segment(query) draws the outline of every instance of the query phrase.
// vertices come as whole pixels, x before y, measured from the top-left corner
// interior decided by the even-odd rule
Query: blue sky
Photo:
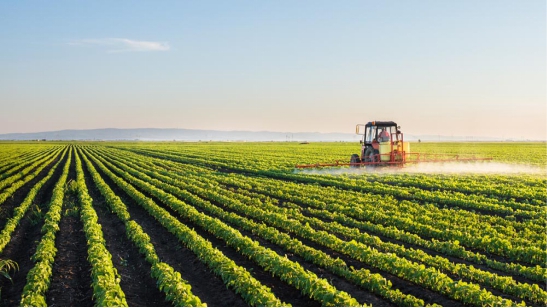
[[[66,129],[151,127],[296,132],[353,132],[355,124],[376,120],[395,120],[407,134],[421,134],[546,139],[547,121],[546,92],[546,1],[362,1],[0,1],[0,103],[0,133],[30,132]]]

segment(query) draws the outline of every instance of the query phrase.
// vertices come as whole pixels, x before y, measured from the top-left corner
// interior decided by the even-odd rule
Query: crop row
[[[358,192],[372,193],[380,195],[389,195],[401,200],[416,201],[424,203],[426,202],[440,207],[445,206],[465,209],[469,211],[476,211],[483,212],[504,217],[509,215],[525,219],[537,219],[541,217],[545,214],[545,207],[538,206],[509,201],[500,201],[480,196],[447,191],[433,191],[410,187],[396,187],[376,182],[364,182],[354,183],[350,180],[341,180],[333,178],[319,178],[311,176],[299,174],[292,174],[269,171],[262,171],[256,173],[271,177],[306,183],[312,182],[347,190]]]
[[[22,155],[14,155],[14,157],[3,157],[4,159],[3,163],[0,166],[0,180],[5,178],[12,174],[18,169],[23,167],[30,162],[35,161],[40,158],[46,156],[50,153],[55,151],[58,149],[46,149],[48,150],[34,152],[32,151],[26,152]]]
[[[531,267],[513,263],[505,263],[489,258],[485,255],[467,250],[456,241],[450,241],[426,240],[415,234],[410,233],[392,226],[384,226],[380,224],[375,224],[368,221],[359,221],[343,213],[305,206],[301,206],[288,201],[282,203],[284,207],[291,209],[296,209],[307,216],[314,217],[324,220],[337,222],[343,225],[365,231],[368,233],[375,234],[407,244],[414,245],[440,253],[480,265],[484,265],[495,270],[499,270],[510,274],[524,277],[537,282],[543,282],[547,277],[547,270],[539,266]],[[281,203],[276,199],[272,199],[272,197],[251,191],[245,189],[246,183],[241,182],[236,191],[238,196],[247,196],[262,206],[269,203],[277,204]],[[230,181],[230,184],[238,185],[234,181]]]
[[[59,160],[50,170],[47,175],[34,185],[25,198],[21,204],[13,210],[13,216],[8,219],[3,229],[0,234],[0,253],[2,252],[6,245],[10,242],[12,233],[15,230],[26,213],[34,200],[34,199],[42,187],[53,175],[55,171],[60,164],[63,159],[59,159]],[[65,156],[67,148],[65,149],[61,155],[61,158]]]
[[[102,162],[107,165],[135,185],[159,199],[178,213],[218,238],[224,240],[227,244],[248,257],[266,270],[299,290],[304,294],[311,297],[325,305],[334,306],[355,306],[359,304],[356,300],[344,292],[339,291],[331,285],[324,279],[319,278],[313,273],[306,270],[300,265],[285,258],[281,257],[270,249],[260,246],[258,242],[253,241],[247,237],[242,236],[240,232],[234,229],[217,219],[207,216],[162,190],[134,177],[105,161]]]
[[[281,183],[270,181],[248,179],[247,184],[253,183],[251,189],[283,199],[321,209],[325,209],[333,213],[342,213],[362,221],[368,221],[385,225],[389,225],[424,236],[446,241],[458,242],[465,247],[469,247],[486,252],[508,257],[516,261],[523,261],[538,265],[543,264],[541,260],[545,254],[541,249],[541,244],[535,244],[523,237],[531,232],[525,229],[517,235],[514,228],[512,235],[507,227],[502,228],[498,225],[488,225],[481,222],[481,217],[475,219],[460,217],[465,214],[452,210],[453,218],[442,219],[447,213],[439,213],[434,206],[422,205],[418,206],[414,203],[409,201],[401,201],[396,203],[377,199],[368,200],[367,196],[355,200],[333,190],[329,190],[308,185],[300,185],[289,183]]]
[[[359,219],[372,220],[378,223],[387,223],[411,232],[420,234],[442,240],[459,241],[463,245],[491,253],[498,254],[516,261],[525,261],[537,265],[543,264],[545,253],[540,247],[544,246],[545,238],[537,229],[545,230],[545,226],[535,228],[536,224],[513,222],[498,217],[493,220],[491,216],[473,214],[465,211],[455,210],[438,210],[435,205],[427,204],[416,204],[411,201],[397,201],[384,197],[366,194],[359,194],[359,202],[355,202],[355,193],[348,193],[337,187],[317,187],[299,185],[289,182],[290,187],[268,178],[257,185],[257,189],[266,190],[280,197],[293,198],[296,193],[302,196],[292,201],[311,203],[321,206],[339,204],[341,195],[347,200],[339,206],[345,210],[353,212],[351,216]],[[286,174],[276,174],[276,177],[304,182],[305,176]],[[156,154],[156,156],[186,163],[190,162],[184,157],[176,157]],[[515,230],[522,225],[522,233],[519,237],[515,237]],[[291,193],[282,193],[283,188],[290,189]],[[315,183],[315,179],[309,178],[306,182]],[[384,208],[383,212],[378,212],[378,206]],[[397,214],[389,215],[386,209]],[[540,242],[534,245],[533,239]],[[329,181],[322,178],[322,182]],[[269,172],[262,174],[268,176]]]
[[[385,253],[394,253],[399,256],[413,260],[418,260],[426,264],[461,277],[470,279],[501,290],[508,294],[512,294],[522,298],[530,299],[534,301],[545,301],[545,293],[535,285],[521,284],[516,283],[509,277],[499,277],[496,275],[469,267],[464,264],[454,264],[442,257],[431,257],[420,250],[406,249],[402,246],[388,243],[383,243],[379,238],[370,236],[365,233],[361,233],[356,229],[350,229],[334,223],[326,223],[322,220],[309,218],[302,215],[297,211],[279,211],[278,207],[265,204],[261,204],[260,209],[264,209],[281,214],[281,217],[295,218],[302,224],[309,225],[313,227],[322,229],[332,234],[340,234],[347,240],[355,240],[375,248]],[[227,200],[223,196],[229,196],[233,198],[237,198],[238,194],[231,194],[225,190],[216,195],[216,200],[226,205]],[[252,210],[244,206],[240,205],[241,211],[247,213]],[[287,230],[295,230],[296,226],[290,226]],[[189,183],[189,177],[185,176],[184,182]],[[208,191],[206,192],[209,196],[215,192]],[[260,213],[257,217],[263,217]],[[205,184],[211,186],[210,182]],[[197,181],[193,182],[199,185]]]
[[[49,156],[42,159],[34,163],[26,168],[15,175],[2,181],[3,187],[11,185],[5,189],[0,194],[0,204],[2,204],[6,199],[12,195],[21,187],[33,179],[44,169],[52,162],[59,153],[54,153]]]
[[[292,238],[286,233],[280,232],[276,229],[235,214],[227,212],[216,206],[174,186],[162,185],[162,188],[174,194],[185,201],[194,205],[221,219],[247,231],[254,233],[267,240],[282,247],[289,252],[292,252],[317,265],[325,268],[339,276],[343,277],[364,288],[389,300],[393,303],[402,306],[424,306],[423,300],[391,288],[392,285],[390,281],[378,274],[374,274],[364,268],[358,270],[349,268],[342,260],[333,258],[329,255],[321,251],[302,244],[299,240]],[[153,174],[157,177],[163,178],[164,181],[169,178]],[[157,180],[148,179],[152,182],[159,183]],[[233,200],[229,200],[226,202],[233,202]],[[148,174],[151,172],[144,172],[143,173]]]
[[[213,247],[211,243],[205,240],[194,231],[183,224],[174,217],[166,210],[158,206],[155,202],[138,191],[131,185],[121,178],[115,175],[100,162],[92,158],[95,164],[120,188],[124,191],[170,232],[176,236],[183,244],[195,253],[198,258],[220,276],[227,286],[233,289],[245,299],[250,305],[259,306],[288,306],[277,299],[270,289],[263,285],[250,274],[247,270],[242,267],[238,266],[230,259],[217,249]]]
[[[405,186],[446,191],[462,192],[467,194],[480,195],[501,200],[517,199],[521,202],[527,204],[545,205],[545,197],[547,193],[545,189],[545,182],[519,175],[518,179],[508,181],[507,177],[502,178],[491,175],[485,176],[468,176],[460,175],[457,182],[453,182],[444,175],[435,175],[419,176],[415,175],[411,177],[398,175],[384,174],[380,176],[374,173],[368,174],[359,173],[359,177],[365,181],[376,181],[397,186]],[[279,160],[288,157],[294,159],[289,163],[291,167],[300,162],[308,156],[305,151],[291,149],[287,152],[286,148],[278,147],[269,152],[261,152],[254,155],[253,150],[257,150],[255,145],[250,147],[210,148],[207,157],[222,157],[221,161],[226,161],[230,163],[234,161],[245,161],[249,156],[253,156],[253,163],[258,161],[270,164],[273,160],[277,165]],[[194,147],[186,146],[182,148],[177,148],[177,151],[162,149],[162,152],[196,158],[203,158],[203,146]],[[320,153],[328,157],[333,155],[330,153]],[[506,184],[511,184],[511,190],[507,189]],[[314,153],[312,157],[316,157],[318,153]],[[337,160],[335,155],[332,160]],[[263,170],[271,170],[270,167]],[[352,177],[351,172],[347,175]],[[318,172],[323,176],[325,174]]]
[[[331,212],[324,210],[315,210],[307,206],[302,210],[317,214],[323,219],[333,219],[341,223],[348,224],[354,227],[358,227],[368,231],[399,240],[415,245],[419,245],[427,248],[480,264],[485,264],[494,269],[500,270],[519,275],[541,282],[547,278],[547,272],[538,266],[535,268],[529,268],[525,266],[500,262],[486,258],[484,255],[466,250],[456,242],[445,242],[433,240],[431,241],[425,240],[416,235],[403,232],[392,227],[384,227],[378,224],[374,224],[364,221],[358,221],[342,213],[337,209]],[[269,193],[277,191],[278,187],[273,189],[264,181],[256,182],[257,179],[253,179],[232,174],[230,177],[222,177],[217,175],[213,175],[198,169],[196,173],[191,174],[198,174],[200,179],[205,177],[212,178],[225,184],[236,185],[241,188],[246,188],[241,193],[250,192],[246,189],[262,190],[263,193]],[[165,162],[160,163],[156,162],[149,166],[147,170],[168,169],[173,173],[185,172]],[[187,178],[190,175],[188,169],[196,170],[194,166],[184,165],[186,171],[183,177]],[[297,191],[303,189],[300,186],[299,189],[292,189],[294,195]],[[217,183],[213,186],[220,187]],[[241,178],[241,182],[236,180]],[[261,199],[265,196],[261,194]],[[170,174],[165,172],[162,174]]]
[[[380,175],[359,173],[360,187],[365,187],[372,184],[366,182],[378,182],[405,189],[434,190],[445,199],[448,194],[453,192],[466,194],[460,196],[475,202],[475,207],[490,208],[501,201],[504,206],[513,206],[517,209],[532,210],[537,210],[536,206],[545,206],[545,198],[541,197],[546,195],[545,182],[534,177],[527,177],[523,175],[519,175],[518,179],[490,175],[486,176],[472,176],[458,175],[458,180],[454,182],[454,176],[443,176],[427,175],[427,181],[422,181],[423,176]],[[169,148],[157,149],[157,146],[152,149],[147,149],[140,145],[138,148],[132,147],[128,150],[147,155],[172,155],[189,159],[204,166],[218,166],[239,172],[247,172],[258,173],[267,170],[271,172],[272,162],[278,163],[288,155],[292,157],[302,150],[289,152],[285,151],[280,147],[275,147],[275,152],[267,153],[260,152],[255,155],[251,151],[234,147],[207,148],[199,146],[192,150],[192,146],[186,146],[175,151]],[[322,172],[317,172],[324,178],[332,179],[337,178],[358,178],[350,173],[346,176],[329,177]],[[267,163],[271,168],[263,168],[257,167],[257,163]],[[203,157],[215,157],[215,160],[208,160]],[[314,156],[324,154],[314,152]],[[295,162],[290,162],[291,170]],[[219,156],[219,152],[226,152]],[[462,186],[468,188],[462,190]],[[454,204],[453,200],[448,203]],[[302,174],[307,174],[304,170]]]
[[[249,213],[257,213],[256,216],[257,218],[262,219],[273,225],[280,226],[280,224],[287,223],[286,217],[280,216],[272,218],[274,220],[268,220],[269,215],[273,215],[275,214],[264,212],[255,208],[246,206],[240,203],[234,206],[234,208],[246,213],[248,215],[253,215]],[[146,178],[149,183],[156,183],[154,184],[163,188],[161,189],[166,189],[166,187],[162,186],[162,183],[156,180],[151,179],[139,174],[139,171],[135,171],[137,176],[138,174],[140,178]],[[320,236],[318,237],[311,236],[310,240],[320,241],[325,238],[329,238],[330,237],[319,232]],[[468,293],[466,297],[465,295],[465,300],[472,300],[475,298],[483,297],[484,298],[487,294],[478,295],[474,297]],[[296,230],[303,225],[296,224],[292,224],[292,225],[284,227],[294,232],[295,228]],[[332,248],[341,247],[340,243],[336,241],[334,237],[331,237],[327,242],[330,240],[336,244],[331,244]],[[230,206],[234,204],[234,200],[222,200],[222,203],[226,205],[226,206]],[[314,234],[314,231],[307,230],[302,232],[304,233],[298,235],[302,236],[306,236],[306,232]],[[437,282],[435,283],[431,283],[427,286],[434,289],[438,282]],[[201,193],[210,195],[214,193],[210,191],[205,191]],[[453,296],[461,291],[454,289],[454,293],[449,293]],[[377,260],[381,260],[381,254],[375,256]],[[371,248],[366,247],[370,251],[372,255],[374,255],[374,251],[369,249]],[[449,285],[450,281],[446,278],[447,284],[445,285]],[[181,191],[178,191],[177,195],[182,195]],[[469,288],[473,290],[473,286],[471,283]],[[388,270],[385,266],[381,269]],[[490,301],[496,301],[495,297]],[[186,182],[188,182],[188,178],[186,178]],[[214,186],[209,184],[208,186]],[[416,282],[421,280],[415,280]],[[415,271],[413,274],[416,275]],[[423,283],[424,278],[421,282]],[[408,276],[404,278],[408,278]],[[480,293],[481,291],[477,291]],[[164,179],[167,180],[168,178]],[[347,253],[346,251],[343,252]],[[355,257],[355,255],[352,256]],[[365,258],[360,258],[363,259]],[[496,299],[499,300],[501,299]]]
[[[442,232],[449,228],[454,229],[459,223],[470,228],[477,225],[478,220],[454,221],[455,226],[441,224],[445,217],[436,217],[420,224],[419,221],[432,214],[425,210],[438,211],[434,208],[428,208],[404,220],[400,219],[413,210],[407,207],[401,212],[398,204],[389,208],[397,214],[393,216],[381,215],[375,207],[364,211],[358,216],[364,219],[356,222],[353,226],[362,228],[369,231],[412,244],[418,245],[480,264],[485,264],[491,268],[517,274],[540,282],[545,280],[547,276],[547,271],[538,265],[533,268],[513,263],[506,263],[493,260],[479,253],[466,250],[456,238],[451,241],[427,240],[422,239],[419,235],[410,233],[407,231],[422,231],[417,233],[428,236],[442,235]],[[184,165],[185,170],[191,170],[200,176],[206,174],[227,185],[236,185],[249,190],[255,190],[269,196],[275,197],[283,200],[287,198],[298,203],[305,204],[307,212],[315,208],[323,212],[323,218],[336,219],[340,222],[348,221],[356,212],[355,208],[368,203],[385,205],[385,201],[380,199],[368,200],[355,197],[355,194],[346,194],[341,196],[339,192],[329,197],[325,194],[333,189],[319,188],[308,185],[300,185],[290,184],[269,179],[254,178],[235,174],[225,177],[218,173],[214,175],[201,168],[190,165]],[[155,167],[169,169],[172,167],[165,160],[160,163],[154,161]],[[400,223],[389,226],[383,226],[383,219],[390,219]],[[531,233],[525,226],[522,237]],[[437,231],[431,227],[431,224],[439,225]],[[494,233],[489,238],[497,238],[500,234]],[[497,221],[488,221],[494,226],[498,226]],[[477,236],[477,231],[471,229],[474,236]],[[515,234],[510,234],[512,241]],[[458,216],[456,211],[452,216]],[[239,183],[237,179],[243,179]],[[370,219],[378,216],[378,219]],[[481,221],[486,217],[480,217]]]
[[[34,155],[30,155],[27,157],[18,157],[17,159],[11,160],[5,165],[0,169],[0,189],[5,187],[10,184],[14,182],[14,179],[9,182],[4,181],[11,176],[15,176],[15,180],[19,179],[22,175],[32,169],[26,168],[34,163],[46,160],[54,154],[59,152],[59,149],[49,149],[48,151],[40,152]]]
[[[299,183],[304,183],[319,184],[325,187],[333,187],[340,190],[346,190],[355,196],[355,192],[364,193],[371,197],[375,196],[378,199],[382,199],[388,196],[392,198],[396,198],[433,206],[441,208],[450,207],[462,212],[462,215],[456,215],[463,217],[469,216],[473,218],[477,216],[476,214],[467,210],[459,210],[459,205],[473,204],[474,200],[477,196],[471,195],[468,199],[466,196],[458,195],[462,199],[452,198],[456,200],[450,204],[443,203],[444,199],[452,197],[445,192],[435,192],[420,190],[416,190],[420,200],[414,200],[414,192],[410,192],[406,190],[399,192],[399,188],[395,188],[381,184],[378,189],[375,189],[375,183],[367,183],[363,186],[357,184],[351,179],[340,179],[333,177],[318,177],[301,174],[294,174],[285,172],[281,172],[258,170],[252,166],[247,169],[232,166],[229,161],[216,161],[207,160],[202,157],[191,157],[163,153],[159,150],[150,151],[136,150],[132,150],[135,152],[164,159],[168,159],[183,163],[194,164],[198,164],[202,166],[221,167],[227,170],[250,175],[266,176],[270,179],[277,179]],[[530,213],[537,219],[531,219],[522,223],[508,220],[510,218],[515,219],[512,208],[501,207],[495,202],[485,206],[491,210],[494,207],[502,209],[508,219],[501,217],[486,215],[481,215],[481,220],[488,220],[484,222],[499,224],[503,222],[509,225],[514,225],[516,229],[522,224],[531,229],[536,228],[542,228],[540,234],[545,233],[546,228],[541,217],[545,209],[543,208],[538,212]],[[454,216],[451,212],[443,220]],[[539,239],[545,243],[545,238],[540,236]]]
[[[404,181],[398,180],[390,180],[390,176],[388,175],[377,181],[366,181],[358,179],[338,177],[329,177],[325,184],[333,185],[355,191],[368,191],[378,193],[387,193],[401,199],[423,201],[432,201],[437,202],[451,206],[455,206],[477,210],[489,211],[497,215],[513,215],[517,217],[534,218],[539,218],[535,213],[542,212],[545,208],[544,198],[546,192],[541,190],[529,189],[530,194],[535,193],[533,200],[536,204],[540,200],[539,205],[526,202],[519,202],[510,199],[504,200],[467,191],[460,192],[455,190],[443,189],[448,185],[455,185],[453,181],[445,180],[441,182],[437,182],[433,189],[431,186],[431,180],[424,182],[421,178],[415,177],[407,177]],[[320,182],[325,179],[303,174],[296,174],[295,177],[311,177]]]
[[[176,272],[171,266],[161,261],[157,255],[148,235],[144,232],[139,224],[130,218],[130,216],[125,205],[121,200],[104,181],[96,170],[86,157],[82,155],[83,159],[92,178],[95,184],[106,201],[112,210],[124,224],[126,229],[126,235],[135,245],[144,256],[146,260],[151,266],[151,274],[153,278],[157,279],[157,284],[160,290],[164,292],[167,300],[172,302],[176,306],[203,306],[201,300],[191,292],[191,286],[181,277],[180,273]]]
[[[376,198],[370,203],[351,203],[351,208],[377,212],[376,206],[391,208],[393,215],[391,220],[399,220],[408,225],[414,220],[422,224],[421,229],[429,233],[428,235],[436,238],[445,240],[450,239],[459,241],[466,246],[507,257],[515,261],[522,261],[537,265],[542,265],[547,253],[540,248],[544,246],[546,239],[540,234],[530,232],[525,228],[518,234],[513,226],[517,224],[502,219],[501,224],[492,225],[481,223],[485,215],[477,215],[476,219],[464,211],[449,210],[445,213],[436,210],[437,205],[429,203],[419,203],[409,200],[388,203]],[[316,190],[316,194],[322,195],[322,200],[336,201],[340,199],[340,194],[333,194],[330,198],[324,197],[326,189]],[[443,216],[444,220],[436,220],[436,214]],[[302,198],[312,199],[308,194]],[[292,178],[292,175],[283,175],[287,178]],[[454,215],[446,217],[449,212]],[[380,215],[385,215],[390,212],[385,212]],[[355,216],[359,211],[357,210]]]
[[[362,181],[372,181],[394,186],[399,186],[421,188],[431,190],[453,191],[463,193],[467,195],[471,194],[480,195],[499,200],[506,200],[515,202],[535,204],[545,206],[545,201],[547,198],[547,191],[536,187],[523,186],[516,189],[517,183],[514,183],[512,189],[507,189],[506,185],[498,183],[488,182],[471,179],[467,181],[462,180],[463,176],[456,181],[452,181],[445,176],[441,177],[432,175],[414,175],[411,179],[407,176],[397,175],[381,175],[373,174],[368,176]]]
[[[120,277],[116,269],[113,265],[111,255],[105,246],[105,242],[101,226],[98,222],[98,217],[92,205],[92,200],[88,193],[80,160],[78,155],[75,155],[77,192],[80,205],[80,216],[87,241],[88,251],[88,260],[91,265],[91,273],[94,299],[97,306],[105,307],[106,306],[128,306],[124,293],[119,285]]]
[[[361,232],[357,229],[346,227],[335,222],[327,223],[322,219],[312,218],[302,215],[298,210],[286,211],[272,204],[262,203],[258,208],[280,214],[290,218],[296,219],[302,224],[308,224],[313,227],[322,229],[332,234],[340,234],[345,240],[354,240],[373,247],[385,253],[394,253],[402,257],[418,261],[441,270],[499,290],[505,293],[542,304],[547,305],[547,293],[535,285],[517,283],[510,277],[504,277],[469,266],[462,263],[454,264],[444,257],[438,256],[433,257],[421,250],[413,249],[406,249],[400,245],[382,242],[379,238]],[[221,189],[217,183],[205,179],[203,175],[199,179],[194,179],[188,174],[173,176],[160,176],[151,171],[141,169],[140,172],[155,176],[180,187],[184,183],[185,188],[204,196],[213,196],[216,201],[223,204],[233,204],[235,200],[245,201],[240,194]],[[241,203],[236,209],[248,214],[250,210]],[[178,182],[173,180],[178,177]],[[182,196],[182,192],[176,195]]]
[[[59,231],[59,224],[61,217],[64,195],[64,188],[68,175],[72,153],[72,149],[70,149],[68,155],[63,171],[53,190],[51,199],[48,210],[45,217],[45,221],[42,227],[42,237],[32,258],[35,263],[34,267],[27,273],[27,282],[23,290],[21,301],[21,306],[47,306],[45,295],[49,288],[52,272],[52,268],[57,251],[55,244],[56,233]]]

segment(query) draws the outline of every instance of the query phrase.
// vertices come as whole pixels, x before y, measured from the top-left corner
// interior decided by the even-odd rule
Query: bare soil
[[[91,287],[91,267],[87,259],[87,243],[82,223],[79,216],[79,211],[80,207],[76,191],[71,190],[67,188],[71,182],[76,180],[75,162],[74,153],[73,154],[66,184],[61,220],[59,224],[59,230],[56,235],[56,244],[57,252],[52,269],[52,276],[50,286],[46,296],[46,300],[49,306],[77,306],[82,307],[93,306],[93,291]]]

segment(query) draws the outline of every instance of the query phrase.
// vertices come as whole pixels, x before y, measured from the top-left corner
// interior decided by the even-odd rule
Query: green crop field
[[[359,152],[359,143],[246,143],[216,142],[178,143],[118,142],[72,143],[38,142],[16,143],[0,142],[0,301],[2,306],[299,306],[547,306],[547,226],[547,150],[546,143],[411,143],[412,152],[493,157],[491,162],[414,165],[402,168],[331,168],[296,170],[295,165],[349,160],[351,154]]]

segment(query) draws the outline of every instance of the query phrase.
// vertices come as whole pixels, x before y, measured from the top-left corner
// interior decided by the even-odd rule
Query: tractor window
[[[372,143],[373,140],[376,136],[377,127],[375,126],[371,126],[366,128],[366,134],[365,143]]]
[[[392,136],[394,141],[399,141],[399,135],[397,134],[397,130],[396,126],[389,126],[391,127],[386,127],[386,129],[389,133],[391,137]]]
[[[395,133],[394,128],[395,127],[384,127],[382,128],[390,134],[390,135]]]

